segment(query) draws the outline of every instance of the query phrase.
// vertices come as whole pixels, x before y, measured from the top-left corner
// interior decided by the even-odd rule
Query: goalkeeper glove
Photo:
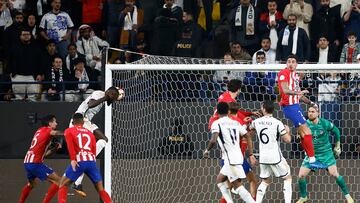
[[[340,142],[336,142],[336,144],[334,148],[334,155],[338,157],[340,157],[338,156],[342,153],[341,152]]]

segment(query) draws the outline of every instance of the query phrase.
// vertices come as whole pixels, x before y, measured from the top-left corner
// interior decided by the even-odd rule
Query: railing
[[[60,97],[60,101],[65,101],[65,95],[68,94],[67,92],[66,94],[66,85],[71,85],[71,84],[75,85],[82,84],[97,84],[100,86],[101,86],[101,82],[97,81],[65,81],[61,82],[57,81],[36,81],[32,82],[26,81],[18,81],[14,82],[8,81],[0,81],[0,85],[5,85],[24,84],[37,84],[41,85],[50,84],[54,84],[58,85],[58,84],[62,85],[61,91],[58,93],[62,95],[62,97]],[[43,91],[40,92],[34,93],[20,92],[19,94],[33,94],[37,95],[40,94],[42,95],[47,93]],[[8,94],[9,93],[1,93],[0,91],[0,96]],[[68,93],[70,94],[74,94],[75,93]],[[14,94],[12,91],[11,94]]]

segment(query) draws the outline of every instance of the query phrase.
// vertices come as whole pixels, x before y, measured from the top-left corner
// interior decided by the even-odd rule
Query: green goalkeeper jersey
[[[333,154],[332,150],[332,146],[329,139],[330,133],[335,128],[336,128],[331,122],[325,119],[319,118],[319,121],[317,125],[313,123],[309,120],[307,120],[307,123],[312,133],[313,143],[315,154],[320,155],[320,154],[329,153]]]

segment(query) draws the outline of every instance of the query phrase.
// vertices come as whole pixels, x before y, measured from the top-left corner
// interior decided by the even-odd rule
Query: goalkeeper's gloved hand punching
[[[336,142],[336,144],[334,148],[334,152],[333,150],[335,156],[338,157],[340,156],[341,152],[340,142]]]

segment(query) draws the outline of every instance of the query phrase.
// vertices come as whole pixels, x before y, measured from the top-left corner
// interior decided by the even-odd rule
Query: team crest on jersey
[[[282,74],[280,77],[280,80],[284,80],[285,78],[284,74],[283,76]]]

